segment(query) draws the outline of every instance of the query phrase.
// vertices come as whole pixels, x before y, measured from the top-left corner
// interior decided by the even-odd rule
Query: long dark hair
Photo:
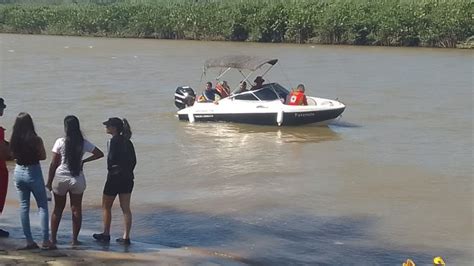
[[[80,174],[82,166],[83,147],[84,139],[80,127],[79,121],[77,117],[72,115],[67,115],[64,120],[65,140],[65,162],[67,163],[69,171],[71,172],[72,176],[77,176]]]
[[[32,118],[28,113],[22,112],[18,114],[13,127],[13,130],[10,141],[10,147],[14,158],[19,162],[32,163],[38,160],[38,141],[39,139],[35,130]]]
[[[121,130],[120,129],[120,134],[126,138],[126,139],[130,139],[132,137],[132,133],[131,128],[127,120],[128,119],[123,118],[122,120],[123,122],[123,126]]]

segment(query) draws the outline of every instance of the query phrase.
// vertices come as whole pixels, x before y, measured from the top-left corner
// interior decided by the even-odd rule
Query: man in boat
[[[297,90],[294,90],[290,93],[288,105],[308,105],[306,96],[305,95],[305,88],[303,84],[299,84],[296,89]]]
[[[199,102],[214,102],[220,99],[221,97],[221,96],[218,91],[212,88],[212,84],[211,82],[207,82],[206,84],[206,88],[198,99]]]
[[[239,88],[238,89],[235,93],[236,94],[248,91],[247,88],[247,84],[245,80],[243,81],[239,84]]]
[[[263,87],[263,83],[266,81],[261,77],[263,76],[257,76],[254,81],[256,85],[252,86],[251,90],[257,90]]]

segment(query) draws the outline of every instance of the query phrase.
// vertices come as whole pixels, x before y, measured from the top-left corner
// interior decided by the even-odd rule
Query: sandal
[[[0,229],[0,237],[4,237],[5,238],[9,237],[9,232],[2,229]]]
[[[51,243],[49,244],[44,244],[41,246],[41,250],[56,250],[58,249],[56,245]]]
[[[130,245],[131,243],[130,239],[118,238],[117,237],[116,242],[123,245]]]
[[[100,242],[104,242],[106,243],[110,242],[110,235],[106,235],[102,233],[98,234],[93,234],[93,238]]]

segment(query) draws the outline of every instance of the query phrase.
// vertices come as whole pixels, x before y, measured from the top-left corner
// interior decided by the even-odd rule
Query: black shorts
[[[107,195],[108,196],[115,196],[118,194],[127,194],[132,192],[134,185],[134,183],[133,179],[116,180],[112,179],[108,179],[104,187],[103,194]]]

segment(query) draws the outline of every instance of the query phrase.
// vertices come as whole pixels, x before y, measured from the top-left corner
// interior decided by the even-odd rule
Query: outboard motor
[[[181,86],[176,89],[175,94],[175,103],[176,107],[180,110],[193,105],[196,97],[196,95],[194,91],[191,87],[187,86]]]

